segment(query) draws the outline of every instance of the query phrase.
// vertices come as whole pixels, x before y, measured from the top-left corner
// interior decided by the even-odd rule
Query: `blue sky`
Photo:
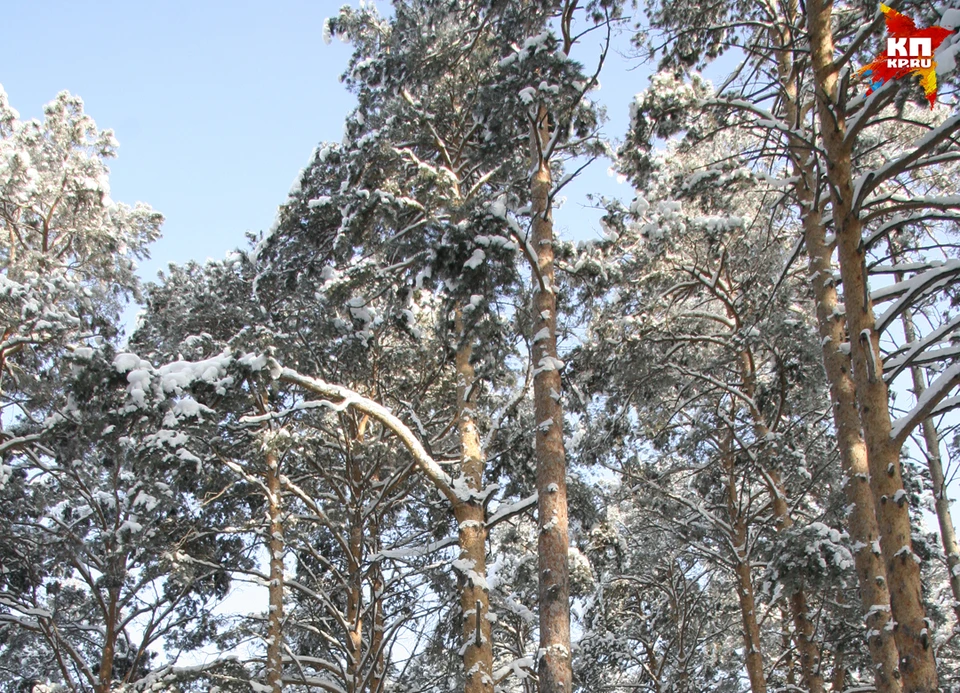
[[[322,22],[344,3],[339,0],[286,0],[276,3],[176,1],[147,3],[12,2],[4,11],[4,36],[0,51],[0,83],[23,118],[40,117],[43,105],[64,89],[83,97],[87,111],[101,128],[113,128],[121,145],[118,158],[111,163],[112,198],[128,203],[146,201],[166,216],[162,239],[152,247],[152,259],[141,264],[141,276],[152,280],[168,263],[219,257],[244,242],[244,232],[266,230],[314,146],[325,140],[341,140],[343,121],[354,101],[339,81],[351,48],[335,40],[328,46],[321,41]],[[583,210],[585,192],[630,195],[629,185],[618,185],[607,173],[609,162],[599,162],[563,192],[569,201],[557,215],[559,230],[577,239],[597,236],[597,213]],[[632,95],[647,85],[647,71],[630,69],[635,63],[611,53],[598,97],[609,106],[609,134],[622,138]],[[589,64],[599,53],[600,33],[585,39],[578,58]]]

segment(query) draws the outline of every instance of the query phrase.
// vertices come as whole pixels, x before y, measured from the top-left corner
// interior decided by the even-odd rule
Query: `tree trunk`
[[[550,195],[552,180],[549,162],[543,155],[549,141],[547,109],[541,105],[531,131],[530,149],[534,172],[531,184],[532,210],[532,240],[531,269],[534,285],[534,341],[533,345],[534,381],[533,386],[536,429],[535,450],[537,465],[540,652],[538,669],[540,693],[570,693],[572,689],[572,668],[570,646],[570,619],[568,557],[568,525],[565,451],[562,431],[563,412],[560,400],[561,395],[560,362],[557,357],[557,304],[554,286],[554,238]]]
[[[792,619],[788,608],[781,603],[780,609],[781,619],[781,647],[784,654],[782,658],[783,663],[783,667],[786,673],[786,684],[791,688],[796,687],[796,674],[795,659],[793,654],[792,635],[790,631],[790,625]]]
[[[842,642],[835,651],[833,671],[831,686],[832,693],[841,693],[844,689],[847,676],[846,666],[844,665],[845,653]]]
[[[282,675],[283,669],[283,601],[284,579],[284,543],[279,465],[276,453],[270,452],[267,456],[268,517],[270,534],[268,543],[270,572],[267,650],[266,655],[267,685],[272,693],[281,693],[283,689]]]
[[[727,495],[727,510],[729,525],[735,530],[731,539],[735,549],[735,567],[737,594],[740,608],[745,655],[745,663],[752,693],[766,693],[767,687],[765,676],[755,598],[749,556],[747,549],[747,527],[741,512],[736,494],[736,484],[734,456],[731,448],[733,435],[731,431],[722,441],[721,452],[726,477]]]
[[[939,445],[939,435],[932,417],[927,417],[921,423],[921,429],[925,444],[928,467],[931,477],[936,512],[942,544],[947,562],[949,581],[954,601],[953,608],[957,626],[960,626],[960,566],[960,548],[952,518]],[[924,376],[920,367],[914,365],[911,369],[913,378],[915,395],[919,398],[925,390]]]
[[[346,634],[347,664],[346,689],[348,693],[360,693],[362,672],[363,642],[362,598],[363,582],[362,568],[363,556],[363,500],[361,487],[363,480],[360,465],[348,452],[347,463],[350,477],[352,506],[348,540],[349,556],[348,586],[345,619],[347,630]]]
[[[101,659],[98,674],[98,683],[95,689],[96,693],[110,693],[113,674],[113,662],[115,655],[117,635],[118,606],[120,586],[110,586],[107,591],[107,609],[105,614],[105,622],[104,645],[101,652]],[[111,579],[118,579],[112,575]]]
[[[370,576],[373,604],[373,631],[371,635],[370,648],[373,655],[369,689],[370,693],[381,693],[385,683],[386,665],[384,645],[385,621],[383,603],[384,580],[380,561],[376,561],[371,567]],[[370,516],[370,539],[373,543],[373,551],[378,552],[382,549],[379,519],[375,513]],[[375,485],[381,480],[378,471],[372,475],[372,481]]]
[[[791,616],[794,626],[794,639],[800,662],[801,675],[805,686],[809,693],[824,693],[823,679],[820,664],[820,648],[814,638],[815,628],[808,615],[808,604],[805,589],[801,584],[789,598]],[[776,532],[781,532],[793,526],[794,522],[789,512],[789,507],[786,500],[786,493],[779,471],[771,468],[766,471],[768,491],[772,499],[772,504]],[[753,357],[749,350],[740,353],[741,377],[741,388],[752,401],[756,391],[756,375]],[[750,412],[753,423],[754,436],[757,441],[764,441],[770,432],[770,428],[757,409],[751,405]]]
[[[960,626],[960,571],[957,567],[960,563],[960,551],[950,509],[940,451],[940,438],[933,417],[925,417],[920,424],[931,479],[937,517],[941,540],[948,567],[948,577],[953,599],[953,609],[956,622]],[[927,387],[923,368],[913,364],[910,368],[915,397],[919,400]],[[912,312],[908,308],[901,315],[905,338],[908,343],[917,340],[917,335]],[[889,243],[893,262],[898,262],[900,253],[892,239]],[[904,281],[903,273],[895,273],[896,282]]]
[[[939,435],[932,418],[928,417],[921,422],[921,428],[926,448],[926,452],[935,501],[935,508],[943,547],[947,562],[950,586],[954,600],[953,607],[955,618],[960,626],[960,561],[960,548],[952,519],[939,446]],[[926,388],[923,382],[923,375],[919,367],[914,366],[914,384],[916,396],[920,397]]]
[[[866,628],[868,647],[874,667],[874,681],[879,693],[900,693],[897,649],[890,628],[890,605],[885,569],[876,548],[879,535],[872,493],[869,488],[866,449],[861,435],[849,357],[838,349],[844,341],[844,322],[838,309],[840,304],[834,283],[831,253],[825,242],[826,233],[815,192],[818,185],[806,144],[796,137],[789,137],[790,156],[798,182],[794,187],[803,227],[809,270],[813,287],[824,366],[829,387],[843,475],[845,479],[844,490],[851,511],[848,516],[848,529],[855,548],[855,564]],[[773,40],[779,40],[778,67],[788,122],[799,128],[803,125],[803,107],[799,101],[799,73],[793,61],[793,34],[775,35]],[[796,0],[790,0],[786,27],[794,27],[800,17]]]
[[[458,525],[458,537],[460,549],[459,564],[464,579],[460,595],[463,643],[461,649],[465,674],[465,693],[493,693],[493,668],[491,622],[489,618],[489,596],[486,580],[486,537],[485,512],[482,497],[485,462],[478,430],[474,420],[473,407],[476,396],[475,372],[470,360],[472,349],[464,333],[461,316],[458,310],[457,319],[460,342],[456,356],[458,411],[458,426],[462,450],[461,474],[471,497],[455,504],[453,509]]]
[[[823,693],[824,685],[821,667],[819,644],[814,640],[815,628],[809,616],[809,609],[805,590],[801,584],[789,598],[791,616],[794,626],[794,640],[800,660],[801,673],[804,685],[809,693]],[[794,522],[790,515],[783,486],[779,473],[775,470],[769,470],[767,473],[771,481],[770,491],[773,498],[773,509],[777,532],[783,531],[793,526]]]
[[[854,189],[850,143],[845,141],[846,130],[845,115],[837,105],[838,83],[831,29],[831,4],[822,0],[813,0],[806,5],[822,142],[825,152],[840,267],[844,290],[844,305],[849,328],[857,401],[869,459],[870,483],[876,506],[881,548],[889,584],[895,637],[900,657],[900,668],[905,690],[914,693],[932,693],[939,688],[933,650],[926,625],[918,560],[912,549],[910,519],[902,482],[899,460],[899,447],[892,438],[887,386],[882,377],[878,334],[867,282],[861,222],[854,207]]]
[[[843,488],[850,510],[847,516],[847,526],[852,542],[862,610],[867,631],[867,644],[874,667],[874,683],[879,693],[900,693],[901,687],[898,665],[899,656],[892,632],[889,593],[887,587],[886,572],[879,550],[879,534],[874,499],[869,486],[869,472],[866,447],[860,431],[860,423],[856,407],[855,385],[852,379],[850,357],[839,349],[846,339],[839,299],[834,283],[830,249],[825,242],[825,229],[814,203],[812,170],[798,168],[802,187],[798,192],[800,204],[806,209],[803,221],[810,277],[814,292],[824,367],[829,387],[844,483]]]

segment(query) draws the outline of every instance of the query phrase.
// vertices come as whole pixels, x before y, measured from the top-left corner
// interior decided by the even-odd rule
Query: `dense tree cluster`
[[[135,264],[159,233],[162,217],[144,204],[130,208],[110,200],[106,160],[116,154],[114,135],[97,129],[78,98],[61,93],[40,120],[24,121],[0,96],[0,689],[24,692],[491,693],[960,692],[960,554],[947,491],[959,445],[951,412],[959,406],[960,120],[955,65],[960,39],[952,34],[938,50],[939,106],[909,79],[887,82],[867,96],[855,73],[881,46],[883,15],[870,3],[647,0],[632,23],[621,0],[395,0],[389,13],[345,6],[322,29],[355,47],[343,81],[357,98],[340,142],[317,147],[269,229],[220,261],[171,267],[156,283],[140,286]],[[604,201],[604,239],[578,244],[560,239],[552,221],[559,193],[587,164],[608,157],[636,190],[630,202]],[[638,57],[659,67],[631,106],[630,126],[617,149],[600,135],[605,114],[594,95],[615,36],[630,35]],[[905,1],[897,8],[924,24],[960,27],[960,10]],[[145,305],[134,334],[122,341],[119,311],[131,299]],[[730,66],[719,86],[698,73],[712,63]],[[600,56],[581,49],[586,36],[600,38]]]

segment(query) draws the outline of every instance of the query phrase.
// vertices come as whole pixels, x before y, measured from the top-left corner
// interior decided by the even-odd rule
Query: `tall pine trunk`
[[[830,249],[825,243],[825,229],[814,201],[812,172],[807,168],[799,169],[801,184],[798,194],[800,203],[805,209],[803,220],[809,272],[814,293],[824,367],[829,387],[836,435],[844,481],[843,489],[848,503],[847,527],[854,546],[854,559],[862,610],[867,631],[867,644],[874,667],[874,683],[879,693],[901,693],[898,665],[898,653],[891,626],[890,602],[885,569],[879,550],[879,533],[874,500],[869,484],[869,472],[866,447],[862,436],[856,405],[855,385],[852,378],[850,357],[839,349],[846,339],[839,298],[835,287]]]
[[[370,568],[370,582],[372,599],[373,619],[373,629],[370,639],[370,648],[372,655],[371,671],[368,676],[370,682],[369,689],[370,693],[381,693],[385,683],[386,667],[385,645],[384,638],[386,627],[383,602],[384,580],[380,561],[375,561]],[[378,553],[383,549],[380,537],[380,522],[377,514],[373,513],[370,517],[370,535],[368,539],[371,543],[372,551]],[[380,474],[375,470],[371,477],[372,486],[376,487],[380,481]]]
[[[101,653],[101,659],[98,672],[98,683],[96,687],[96,693],[110,693],[112,688],[113,668],[118,633],[117,624],[119,613],[118,603],[120,587],[112,585],[108,588],[106,602],[104,644]],[[116,580],[115,575],[110,578]]]
[[[349,563],[345,619],[347,656],[346,681],[346,693],[358,693],[362,692],[363,634],[363,553],[364,503],[362,487],[364,481],[360,463],[348,451],[347,465],[351,489],[351,505],[348,544],[349,552],[348,559]]]
[[[557,303],[554,285],[554,235],[550,195],[552,180],[549,160],[544,156],[549,140],[547,109],[541,104],[530,134],[530,152],[534,173],[531,180],[533,253],[531,258],[534,287],[534,338],[533,347],[534,381],[533,386],[536,429],[535,452],[537,462],[539,599],[540,657],[538,669],[540,693],[570,693],[572,689],[572,667],[570,647],[570,608],[568,562],[568,524],[566,470],[561,399],[560,363],[557,352]]]
[[[815,626],[809,615],[809,607],[805,589],[801,584],[789,598],[791,616],[794,626],[794,640],[800,660],[801,672],[804,684],[809,693],[823,693],[824,685],[820,657],[820,647],[815,638]],[[777,531],[783,531],[793,526],[793,519],[790,515],[783,486],[778,472],[771,470],[767,473],[772,480],[771,489],[773,500],[773,508]]]
[[[794,627],[794,639],[800,662],[801,674],[808,693],[823,693],[824,688],[820,662],[820,646],[815,640],[815,627],[808,613],[808,602],[805,589],[801,583],[789,598],[791,617]],[[786,494],[779,471],[770,467],[766,473],[768,491],[771,497],[776,532],[782,532],[793,526],[794,522],[789,512]],[[749,349],[740,353],[741,381],[741,388],[748,398],[752,401],[756,393],[756,374],[753,356]],[[754,434],[757,441],[765,441],[771,430],[756,407],[750,406],[750,414],[753,421]],[[736,316],[728,309],[728,315],[738,327],[740,323]]]
[[[734,454],[732,448],[733,432],[729,431],[721,442],[721,455],[726,481],[726,498],[728,522],[733,531],[731,538],[735,551],[735,567],[737,595],[740,609],[743,641],[745,654],[744,662],[750,684],[751,693],[766,693],[767,687],[762,652],[755,596],[747,547],[748,535],[746,521],[741,511],[737,491]]]
[[[815,193],[818,183],[806,144],[794,135],[789,139],[789,151],[797,182],[794,187],[802,223],[810,277],[813,289],[824,367],[828,383],[844,482],[844,490],[850,510],[846,524],[855,548],[854,555],[862,610],[867,630],[867,643],[873,665],[875,683],[878,693],[900,693],[897,649],[890,626],[890,602],[884,565],[877,550],[879,534],[873,498],[870,488],[866,449],[861,433],[849,356],[839,350],[845,339],[840,304],[833,277],[831,250],[826,243],[826,231]],[[791,125],[799,129],[804,125],[803,107],[799,101],[801,72],[797,69],[792,52],[793,34],[774,36],[782,48],[778,52],[778,69],[786,118]],[[800,17],[796,0],[790,0],[786,26],[795,27]]]
[[[487,533],[482,495],[485,460],[478,429],[475,422],[473,408],[477,392],[474,368],[470,362],[472,349],[464,332],[461,315],[458,310],[457,319],[460,343],[456,355],[458,414],[457,424],[460,436],[462,453],[461,472],[470,496],[454,504],[453,511],[458,524],[459,558],[463,579],[460,597],[462,618],[462,654],[465,673],[465,693],[493,693],[493,666],[491,622],[489,618],[489,594],[486,582],[486,545]]]
[[[268,516],[270,536],[268,541],[270,578],[268,591],[269,597],[266,661],[267,675],[267,685],[272,693],[281,693],[283,689],[282,677],[283,665],[283,633],[284,543],[279,465],[276,453],[272,452],[267,455],[267,467],[266,471],[268,495]]]
[[[881,548],[889,584],[895,637],[900,657],[900,669],[905,690],[911,693],[932,693],[939,688],[933,650],[926,625],[918,560],[912,549],[910,517],[902,482],[899,458],[900,447],[892,437],[887,386],[882,376],[878,334],[868,287],[861,221],[853,207],[854,197],[851,145],[846,139],[846,120],[838,101],[838,69],[835,63],[831,24],[832,4],[823,0],[813,0],[807,4],[807,16],[821,136],[826,158],[839,261],[844,290],[844,304],[849,330],[857,401],[869,459],[870,483],[875,500]]]

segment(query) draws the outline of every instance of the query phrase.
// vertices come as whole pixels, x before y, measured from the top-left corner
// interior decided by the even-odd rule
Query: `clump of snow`
[[[141,368],[140,364],[143,363],[137,355],[130,353],[119,353],[114,359],[113,365],[119,373],[126,373],[137,368]]]
[[[476,269],[485,261],[486,256],[483,250],[476,248],[472,255],[464,264],[464,269]]]
[[[953,30],[960,28],[960,9],[956,8],[949,8],[944,11],[938,26],[948,29]]]
[[[78,358],[85,360],[90,360],[93,356],[95,352],[93,348],[86,346],[79,346],[74,349],[74,355]]]

